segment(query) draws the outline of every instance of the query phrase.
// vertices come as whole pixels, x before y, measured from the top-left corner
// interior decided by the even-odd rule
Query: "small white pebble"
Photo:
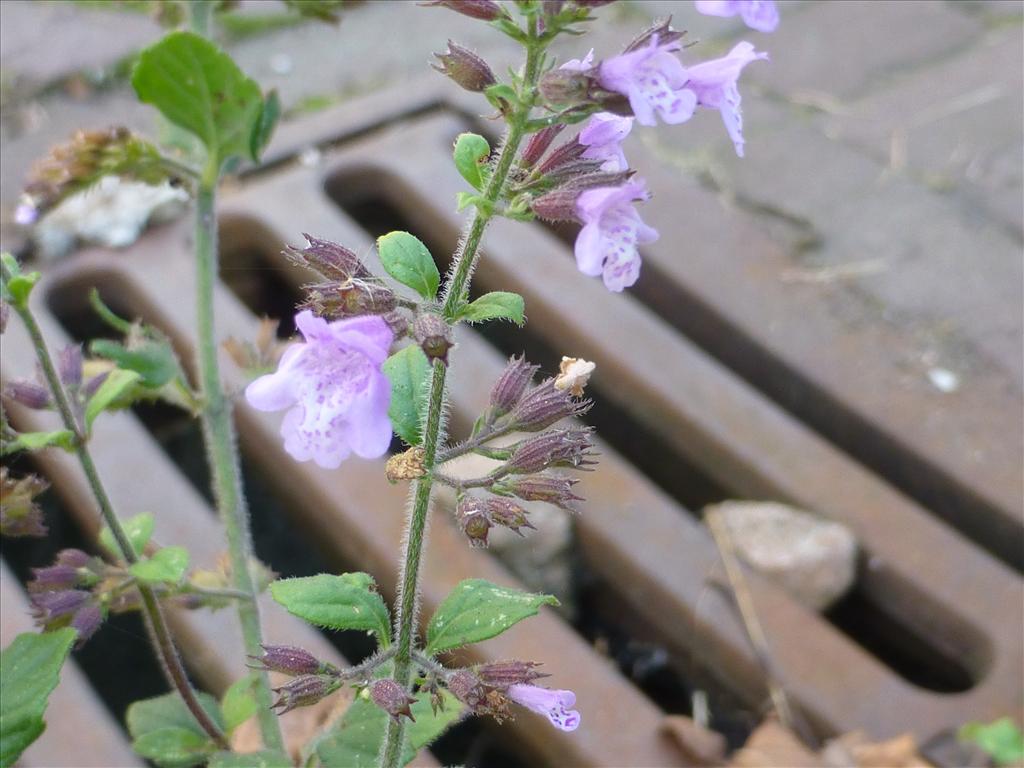
[[[960,385],[959,377],[953,372],[947,369],[935,367],[926,372],[929,380],[935,388],[944,393],[951,393],[957,390]]]

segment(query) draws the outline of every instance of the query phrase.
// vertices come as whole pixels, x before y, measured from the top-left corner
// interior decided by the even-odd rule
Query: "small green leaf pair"
[[[127,520],[122,525],[135,554],[141,560],[129,566],[129,572],[141,582],[152,584],[179,584],[184,577],[189,565],[189,553],[185,548],[178,546],[163,547],[148,557],[144,557],[144,550],[151,538],[155,527],[155,520],[151,513],[143,513]],[[100,531],[99,540],[102,547],[116,559],[121,559],[122,553],[109,527],[105,527]]]

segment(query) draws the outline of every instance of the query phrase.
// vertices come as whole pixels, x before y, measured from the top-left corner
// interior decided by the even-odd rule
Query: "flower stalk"
[[[49,386],[64,427],[76,435],[74,451],[78,458],[105,523],[112,533],[122,558],[130,565],[140,561],[113,507],[88,448],[38,324],[27,303],[14,301],[10,303],[21,319],[29,335],[45,378]],[[156,652],[161,661],[170,683],[178,692],[189,711],[203,730],[222,748],[228,748],[226,737],[202,707],[190,682],[153,589],[146,584],[137,583],[143,610]],[[4,283],[9,281],[14,277],[6,264],[1,267]]]
[[[444,407],[447,366],[439,359],[434,361],[428,399],[428,410],[423,432],[423,458],[426,474],[417,480],[413,490],[413,502],[409,516],[395,621],[395,681],[405,689],[409,687],[413,663],[413,643],[419,596],[419,575],[426,523],[430,502]],[[521,92],[515,109],[509,114],[506,135],[489,181],[482,195],[482,203],[478,205],[466,236],[451,263],[442,313],[447,320],[453,319],[468,295],[470,281],[478,256],[483,235],[504,189],[520,145],[528,130],[528,123],[536,95],[536,89],[545,43],[538,39],[536,17],[531,17]],[[401,763],[406,724],[403,718],[389,720],[381,761],[382,768],[398,768]]]

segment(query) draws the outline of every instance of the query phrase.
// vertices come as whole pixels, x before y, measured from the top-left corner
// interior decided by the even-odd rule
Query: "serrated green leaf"
[[[482,190],[484,183],[482,171],[490,155],[490,147],[486,139],[478,134],[470,133],[462,133],[457,138],[454,146],[453,157],[457,169],[466,181],[477,190]]]
[[[178,546],[162,547],[150,557],[133,564],[129,568],[130,573],[141,581],[149,583],[179,583],[187,570],[189,562],[189,553],[185,548]]]
[[[89,349],[92,354],[112,361],[122,370],[134,371],[139,374],[141,385],[149,389],[158,389],[182,373],[175,352],[168,341],[144,340],[130,350],[118,342],[105,339],[97,339],[90,342]]]
[[[26,747],[30,745],[45,729],[43,718],[49,695],[59,682],[59,674],[78,633],[74,629],[66,628],[45,634],[25,633],[17,636],[11,644],[0,653],[0,767],[7,768],[12,765]]]
[[[391,385],[391,399],[388,412],[395,432],[410,446],[418,445],[422,441],[421,431],[427,407],[427,384],[431,371],[431,365],[422,350],[416,345],[410,345],[391,356],[384,363],[382,368]]]
[[[523,619],[536,614],[542,605],[559,605],[555,596],[529,593],[499,586],[482,579],[469,579],[459,583],[437,609],[427,628],[427,653],[431,655],[495,637]]]
[[[90,430],[95,419],[101,412],[119,405],[124,397],[134,385],[142,380],[142,376],[137,372],[130,370],[117,369],[109,373],[99,388],[88,401],[85,408],[85,415],[86,429]]]
[[[167,35],[159,42],[142,51],[133,71],[132,82],[140,100],[153,105],[172,123],[187,130],[201,140],[218,166],[230,156],[249,156],[254,127],[263,107],[263,100],[258,85],[241,71],[231,58],[202,36],[186,31],[179,31]]]
[[[267,750],[251,753],[219,752],[212,756],[208,764],[208,768],[293,768],[293,763],[289,757],[280,752]]]
[[[387,272],[397,281],[411,288],[425,298],[432,300],[436,295],[440,280],[438,269],[428,249],[419,239],[407,232],[401,231],[394,231],[378,238],[377,245],[382,264]]]
[[[277,580],[269,586],[273,598],[291,613],[316,625],[333,629],[346,629],[372,631],[378,635],[380,646],[387,647],[390,639],[390,616],[381,596],[377,593],[374,579],[366,573],[355,572],[338,575],[322,574],[310,577]]]
[[[258,704],[252,689],[256,679],[251,673],[244,676],[231,685],[222,697],[221,709],[226,729],[229,733],[251,717],[256,714]]]
[[[141,556],[145,547],[154,532],[155,520],[151,513],[142,513],[121,523],[129,540],[132,544],[135,554]],[[102,547],[115,558],[121,558],[121,551],[109,527],[104,527],[99,534],[99,541]]]
[[[70,452],[74,451],[76,446],[76,435],[69,430],[56,430],[49,432],[37,432],[21,433],[12,441],[4,446],[4,455],[20,450],[39,450],[50,447],[59,447]]]
[[[510,320],[521,327],[525,321],[525,308],[523,296],[512,292],[499,291],[485,294],[463,308],[458,317],[472,323],[496,319],[505,319]]]
[[[175,727],[168,727],[149,732],[134,740],[132,746],[137,754],[167,768],[183,768],[204,763],[207,757],[216,750],[216,746],[208,736],[190,729]]]
[[[1011,718],[1005,717],[988,724],[977,722],[967,723],[958,730],[959,740],[972,742],[990,756],[998,766],[1018,765],[1024,761],[1024,735],[1021,730]]]
[[[269,143],[281,115],[281,103],[276,89],[270,91],[262,103],[258,119],[254,125],[250,141],[250,155],[253,162],[258,162],[264,150]]]

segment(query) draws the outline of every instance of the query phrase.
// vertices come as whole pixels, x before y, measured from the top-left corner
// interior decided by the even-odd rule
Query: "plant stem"
[[[197,262],[197,329],[198,361],[203,407],[201,419],[208,460],[211,470],[217,507],[225,531],[235,589],[251,598],[236,601],[246,654],[260,656],[262,639],[256,591],[251,571],[253,552],[247,511],[242,492],[240,465],[230,403],[224,393],[220,376],[214,324],[214,289],[218,276],[217,223],[215,213],[215,173],[207,172],[198,190],[194,248]],[[257,717],[264,746],[269,749],[283,750],[283,740],[276,716],[270,707],[272,701],[268,678],[265,672],[258,674],[254,692],[257,703]]]
[[[419,594],[419,574],[426,524],[430,503],[445,393],[447,367],[436,359],[433,369],[423,441],[425,475],[416,481],[410,514],[397,602],[394,679],[405,688],[409,687]],[[503,190],[520,144],[527,131],[526,124],[533,105],[543,48],[536,40],[536,19],[532,18],[520,102],[509,119],[505,138],[492,174],[483,195],[484,204],[477,207],[467,235],[452,260],[443,308],[443,316],[451,321],[468,294],[470,279],[478,257],[482,237]],[[382,768],[399,768],[402,764],[402,755],[405,736],[405,720],[389,719],[381,761]]]
[[[123,558],[129,564],[137,563],[139,559],[114,509],[96,468],[38,325],[27,304],[12,303],[27,329],[45,377],[50,388],[65,428],[76,435],[76,453],[99,508],[102,518],[111,531]],[[157,654],[161,661],[171,684],[178,691],[187,707],[202,729],[223,749],[229,748],[226,738],[199,703],[176,649],[161,608],[151,587],[140,582],[137,586]],[[8,280],[12,277],[5,266],[3,270],[4,279]]]

